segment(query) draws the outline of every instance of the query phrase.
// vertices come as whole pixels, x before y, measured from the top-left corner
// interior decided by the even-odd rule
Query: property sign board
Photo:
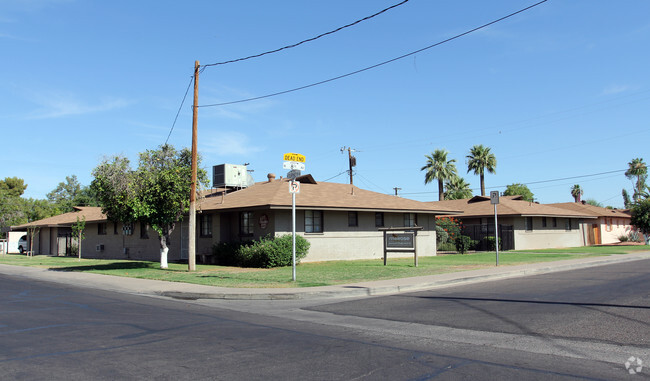
[[[407,249],[414,250],[414,232],[405,232],[403,233],[386,233],[386,248],[399,249]]]

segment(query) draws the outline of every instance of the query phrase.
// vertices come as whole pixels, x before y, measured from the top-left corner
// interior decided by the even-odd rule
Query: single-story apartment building
[[[504,250],[519,250],[585,246],[587,243],[585,239],[583,220],[596,220],[596,217],[589,213],[571,210],[537,203],[524,200],[522,196],[501,196],[497,205],[497,219],[499,226],[499,237]],[[438,209],[448,208],[463,211],[461,215],[453,216],[463,222],[463,234],[468,235],[473,239],[478,240],[488,235],[494,237],[494,206],[488,196],[476,196],[469,199],[439,201],[431,202]]]
[[[453,215],[461,212],[453,208],[365,190],[352,185],[326,182],[316,182],[311,175],[297,177],[301,187],[296,195],[296,233],[310,241],[310,250],[303,262],[350,259],[383,258],[383,233],[378,229],[386,227],[421,227],[416,236],[416,244],[419,257],[436,255],[435,216],[440,215]],[[197,203],[196,253],[199,260],[211,254],[213,245],[222,242],[250,241],[267,235],[278,236],[292,233],[292,199],[288,179],[277,179],[270,173],[267,180],[242,189],[217,190],[210,192]],[[156,233],[141,223],[110,222],[98,207],[81,207],[72,212],[19,226],[14,229],[38,229],[34,239],[35,254],[66,255],[66,240],[72,241],[70,226],[80,217],[86,217],[85,238],[82,242],[82,258],[97,258],[159,260],[159,241]],[[188,223],[186,218],[178,223],[172,235],[168,254],[170,261],[187,259]]]
[[[628,236],[633,229],[631,222],[631,215],[621,210],[604,208],[588,204],[583,201],[578,203],[574,202],[547,204],[551,206],[566,209],[590,215],[596,219],[584,220],[585,225],[584,229],[586,237],[585,238],[587,245],[610,244],[620,242],[619,236]]]

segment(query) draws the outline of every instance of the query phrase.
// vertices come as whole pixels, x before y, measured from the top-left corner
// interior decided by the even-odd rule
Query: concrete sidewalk
[[[395,294],[405,292],[411,292],[443,287],[554,272],[571,270],[646,259],[650,259],[650,252],[584,258],[510,266],[504,266],[475,270],[416,277],[357,283],[343,285],[302,288],[231,288],[122,277],[88,273],[53,271],[41,268],[5,265],[0,265],[0,274],[26,278],[40,281],[60,283],[81,287],[143,295],[155,295],[187,300],[206,299],[255,300],[281,300],[358,297]]]

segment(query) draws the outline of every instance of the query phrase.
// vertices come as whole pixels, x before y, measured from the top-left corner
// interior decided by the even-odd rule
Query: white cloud
[[[82,101],[69,94],[45,93],[41,93],[32,97],[31,101],[41,106],[26,117],[29,119],[47,119],[86,114],[102,112],[125,107],[130,103],[125,100],[120,98],[106,98],[94,103]]]
[[[253,153],[262,151],[263,148],[252,145],[249,138],[245,134],[233,131],[227,131],[223,132],[203,133],[199,140],[199,151],[206,154],[212,155],[216,155],[221,157],[226,156],[245,156]]]
[[[601,93],[601,95],[612,95],[622,93],[632,89],[632,86],[626,85],[622,85],[614,84],[616,85],[611,85],[605,88]]]

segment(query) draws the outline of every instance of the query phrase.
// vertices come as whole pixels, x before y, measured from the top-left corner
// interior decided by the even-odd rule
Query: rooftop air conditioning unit
[[[245,165],[222,164],[213,166],[213,179],[212,183],[214,188],[224,187],[235,188],[245,188],[255,183],[252,176],[249,174]]]
[[[96,250],[97,252],[101,252],[104,251],[104,246],[103,244],[100,244],[96,245]]]

